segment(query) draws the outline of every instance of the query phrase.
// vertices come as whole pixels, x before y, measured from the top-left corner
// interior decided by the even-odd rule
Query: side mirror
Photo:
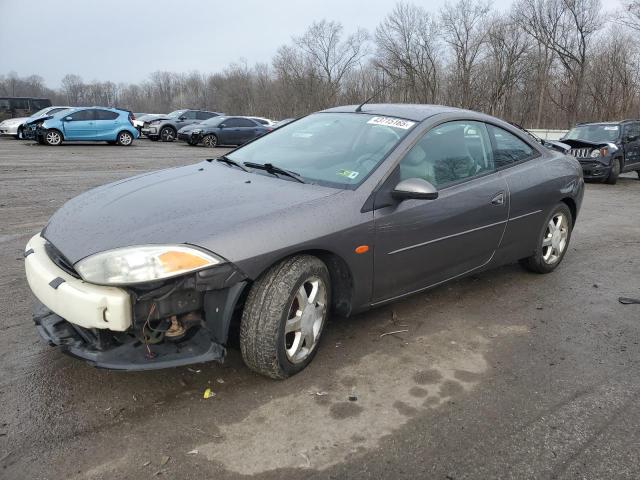
[[[626,142],[631,142],[636,141],[640,138],[639,137],[638,135],[627,135],[625,139]]]
[[[398,200],[413,199],[433,200],[438,198],[438,190],[429,182],[420,178],[409,178],[398,183],[392,192],[392,197]]]
[[[178,120],[181,121],[183,121],[187,118],[184,116],[180,116]]]
[[[72,121],[72,117],[68,116],[70,117],[66,117],[62,120],[67,121]]]
[[[219,129],[220,127],[221,129],[226,127],[227,126],[223,123],[219,125]]]

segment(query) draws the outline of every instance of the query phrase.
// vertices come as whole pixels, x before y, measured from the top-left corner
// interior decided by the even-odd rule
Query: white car
[[[16,138],[16,139],[21,138],[18,133],[19,127],[30,117],[19,117],[15,118],[7,119],[0,123],[0,135],[5,136],[12,136]]]
[[[263,125],[268,126],[275,126],[277,122],[268,118],[251,116],[249,116],[245,117],[256,121]]]

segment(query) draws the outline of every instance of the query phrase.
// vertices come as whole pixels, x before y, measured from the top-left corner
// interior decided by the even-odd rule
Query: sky
[[[396,3],[391,0],[238,0],[230,2],[199,0],[0,0],[0,75],[13,71],[22,76],[33,74],[41,75],[49,87],[58,87],[63,76],[68,73],[78,74],[86,81],[141,82],[153,71],[189,72],[195,70],[208,73],[222,70],[231,63],[245,59],[250,65],[259,62],[270,62],[278,47],[290,42],[292,36],[301,35],[312,22],[324,19],[342,22],[347,33],[363,28],[372,31]],[[435,13],[446,0],[412,0]],[[493,0],[494,9],[505,10],[510,6],[512,0]],[[602,0],[606,9],[615,9],[621,0]]]

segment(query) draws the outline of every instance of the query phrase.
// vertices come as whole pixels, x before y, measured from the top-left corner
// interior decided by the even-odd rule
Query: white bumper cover
[[[120,288],[95,285],[73,277],[57,266],[49,257],[45,249],[46,240],[37,233],[28,243],[25,250],[25,266],[28,283],[35,296],[49,309],[67,321],[86,328],[96,328],[117,331],[125,331],[132,324],[132,308],[130,296],[126,291]],[[59,283],[55,289],[50,283],[58,278],[64,281],[59,280],[53,284]]]

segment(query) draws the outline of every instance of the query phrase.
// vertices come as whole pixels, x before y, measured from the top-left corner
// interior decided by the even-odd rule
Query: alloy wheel
[[[285,327],[284,340],[287,359],[292,363],[299,363],[308,358],[318,344],[326,316],[327,306],[327,290],[323,280],[319,277],[313,276],[304,281],[298,289],[289,308]]]
[[[569,231],[569,227],[567,217],[561,212],[557,212],[550,220],[545,230],[542,243],[542,258],[544,262],[550,265],[554,264],[559,261],[568,243]]]
[[[62,140],[61,136],[58,132],[54,131],[50,131],[46,133],[46,140],[49,145],[58,145]]]
[[[208,135],[204,137],[203,141],[203,145],[207,147],[212,148],[217,146],[217,138],[213,135]]]
[[[133,140],[132,135],[127,132],[122,132],[120,135],[119,139],[119,143],[124,146],[127,146],[131,144]]]
[[[174,136],[173,130],[170,128],[163,128],[160,134],[161,138],[163,142],[168,142],[173,141],[175,137]]]

